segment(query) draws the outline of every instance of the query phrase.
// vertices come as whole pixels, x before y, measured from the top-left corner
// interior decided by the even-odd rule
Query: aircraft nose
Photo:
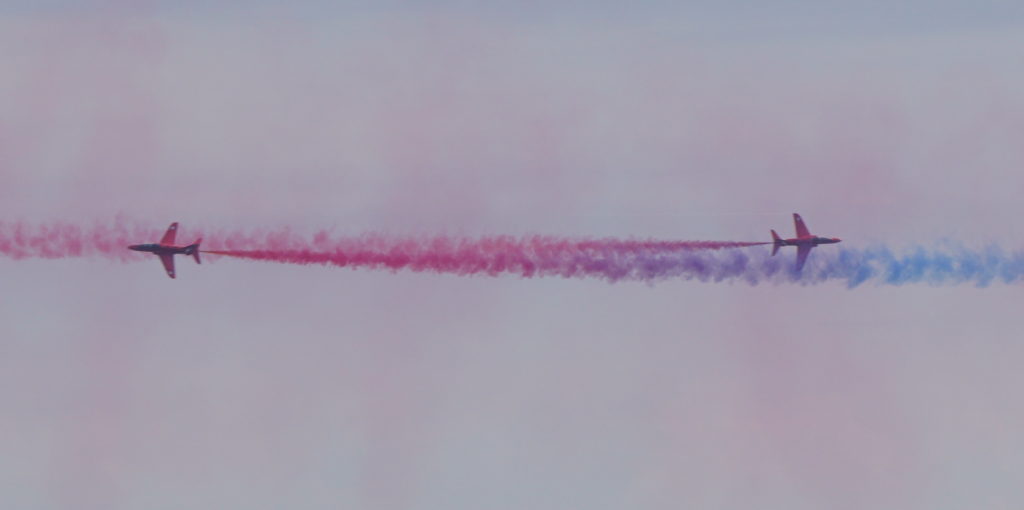
[[[838,242],[836,243],[843,241],[839,238],[833,238],[833,241]]]

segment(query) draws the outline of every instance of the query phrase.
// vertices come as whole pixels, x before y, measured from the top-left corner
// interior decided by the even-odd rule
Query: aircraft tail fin
[[[201,264],[200,253],[200,244],[203,238],[198,238],[196,242],[189,246],[189,252],[194,258],[197,264]]]
[[[779,248],[782,244],[782,240],[775,230],[771,230],[771,233],[773,241],[773,247],[771,255],[773,256],[777,253]]]

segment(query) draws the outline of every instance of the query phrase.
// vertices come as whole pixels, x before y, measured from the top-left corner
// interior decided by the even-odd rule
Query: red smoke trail
[[[469,275],[499,275],[584,277],[590,276],[613,280],[628,278],[649,279],[658,276],[660,266],[674,258],[687,253],[770,244],[758,242],[671,241],[604,239],[574,239],[546,236],[510,237],[390,236],[371,234],[354,237],[336,237],[323,230],[311,236],[298,235],[287,229],[265,231],[179,232],[179,240],[204,237],[208,246],[222,247],[208,253],[252,260],[305,265],[312,264],[369,269],[404,270]],[[62,222],[35,225],[16,222],[0,222],[0,255],[16,259],[35,258],[100,257],[123,261],[142,260],[146,255],[127,250],[127,245],[157,241],[163,229],[131,225],[118,221],[111,224],[98,224],[88,227]]]
[[[140,254],[125,249],[130,244],[159,240],[160,229],[131,225],[118,221],[111,224],[97,224],[87,227],[72,223],[58,222],[39,224],[30,224],[19,222],[0,222],[0,255],[15,259],[38,258],[98,257],[111,258],[124,261],[141,259]]]
[[[215,250],[206,252],[238,258],[301,265],[315,264],[342,267],[448,273],[463,275],[483,274],[493,276],[505,273],[523,276],[596,276],[615,280],[629,277],[647,262],[664,256],[700,250],[717,250],[769,244],[761,242],[669,241],[644,241],[611,239],[589,240],[575,240],[540,236],[517,238],[511,237],[457,238],[441,237],[419,238],[390,238],[378,236],[336,240],[331,247],[322,238],[316,250],[286,242],[280,248]]]
[[[768,250],[725,250],[729,249],[771,244],[766,242],[739,242],[578,239],[539,236],[515,237],[409,237],[369,234],[356,237],[336,237],[323,230],[310,237],[282,230],[179,232],[179,238],[188,242],[202,235],[208,246],[222,247],[209,253],[245,259],[294,264],[312,264],[371,269],[404,270],[465,275],[493,275],[592,277],[613,281],[624,280],[656,281],[671,278],[704,281],[743,281],[750,284],[798,282],[807,284],[838,280],[852,287],[871,281],[892,286],[923,281],[932,284],[954,284],[970,282],[983,287],[994,281],[1024,282],[1024,250],[1007,251],[996,245],[975,249],[949,243],[931,248],[913,246],[899,253],[882,244],[861,249],[816,250],[803,272],[793,270],[793,256],[772,257]],[[150,255],[129,251],[127,245],[157,241],[164,229],[114,223],[83,227],[68,222],[36,225],[0,221],[0,256],[16,259],[35,258],[101,257],[123,261],[145,260]]]

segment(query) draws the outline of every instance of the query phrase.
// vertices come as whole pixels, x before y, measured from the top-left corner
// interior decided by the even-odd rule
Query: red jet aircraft
[[[173,256],[177,254],[192,255],[197,264],[201,263],[199,245],[200,247],[201,238],[191,245],[185,246],[178,246],[174,245],[176,232],[179,224],[176,222],[171,224],[159,243],[132,245],[127,248],[135,251],[148,252],[155,254],[159,257],[169,277],[173,279],[175,275],[174,260]]]
[[[840,238],[828,238],[816,236],[811,234],[799,214],[794,213],[793,215],[796,233],[796,238],[783,239],[773,230],[771,230],[773,241],[772,255],[774,256],[781,246],[797,246],[797,259],[795,269],[797,272],[801,271],[811,250],[819,244],[832,244],[841,242]]]

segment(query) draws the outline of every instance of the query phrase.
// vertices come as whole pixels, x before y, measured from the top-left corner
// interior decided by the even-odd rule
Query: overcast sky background
[[[7,508],[365,508],[369,509],[762,508],[1015,508],[1024,497],[1024,410],[1019,286],[753,286],[668,281],[657,284],[372,272],[220,261],[197,266],[181,258],[176,281],[167,279],[156,260],[0,260],[0,506]],[[331,227],[338,233],[539,234],[732,240],[766,240],[769,228],[791,233],[790,212],[801,212],[814,233],[844,238],[844,246],[928,244],[946,239],[1020,249],[1024,180],[1024,10],[1018,2],[691,2],[615,3],[571,2],[303,2],[15,2],[0,5],[0,216],[2,220],[108,222],[118,217],[158,227],[181,220],[184,241],[198,228]]]

